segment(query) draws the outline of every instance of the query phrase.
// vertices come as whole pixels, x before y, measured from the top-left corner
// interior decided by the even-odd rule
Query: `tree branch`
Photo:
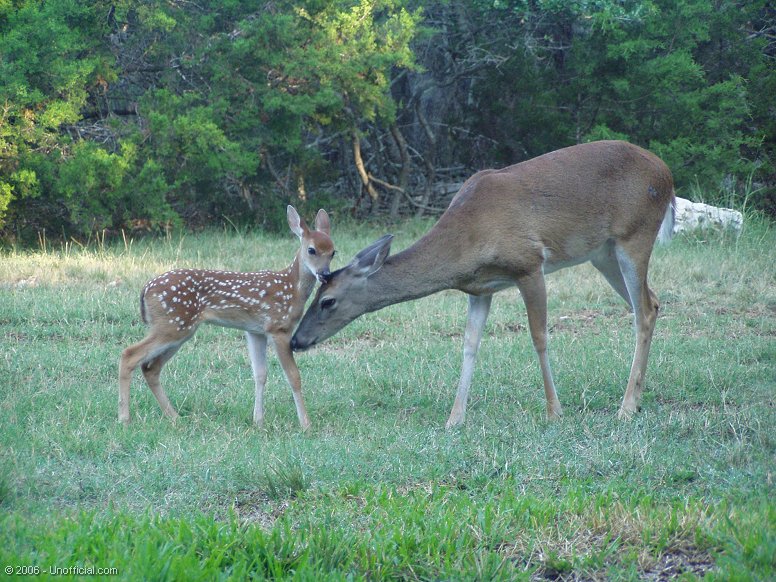
[[[379,195],[371,183],[370,179],[365,167],[362,157],[360,139],[357,130],[353,125],[352,130],[353,151],[355,164],[364,186],[373,202],[376,203],[379,198]]]

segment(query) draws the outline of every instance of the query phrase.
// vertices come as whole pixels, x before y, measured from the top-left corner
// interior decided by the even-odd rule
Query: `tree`
[[[761,2],[712,2],[705,0],[634,2],[560,2],[556,0],[503,0],[474,2],[439,2],[426,4],[426,20],[440,32],[425,46],[415,46],[428,72],[424,92],[432,97],[439,115],[429,125],[448,128],[434,148],[450,158],[436,161],[450,167],[462,163],[470,169],[514,163],[569,144],[604,138],[625,138],[657,151],[673,168],[678,186],[686,191],[697,184],[712,200],[724,188],[741,197],[752,174],[770,186],[770,195],[764,188],[757,203],[766,208],[768,195],[773,196],[773,133],[764,129],[774,122],[771,93],[774,77],[772,31],[774,26],[773,9]],[[456,126],[465,130],[455,132],[457,154],[445,143]]]
[[[241,4],[229,13],[218,3],[200,3],[197,11],[164,8],[164,12],[176,25],[167,24],[166,41],[156,49],[147,67],[159,69],[158,89],[150,88],[139,100],[141,114],[147,121],[142,138],[146,155],[164,166],[172,190],[168,199],[185,216],[189,209],[206,214],[206,219],[225,214],[240,222],[239,214],[271,224],[290,197],[305,199],[307,189],[337,175],[325,169],[326,144],[350,135],[361,119],[391,118],[394,109],[388,89],[391,69],[412,66],[412,54],[409,48],[417,19],[394,0],[363,0],[330,2],[284,2]]]
[[[508,165],[572,143],[602,138],[624,138],[654,150],[672,166],[680,192],[697,187],[707,199],[752,204],[776,213],[776,116],[772,96],[776,87],[776,12],[766,0],[597,1],[525,0],[114,0],[79,1],[8,0],[0,5],[0,235],[34,238],[40,229],[71,236],[108,228],[204,226],[224,220],[281,227],[284,205],[290,200],[357,212],[390,212],[391,216],[442,210],[462,179],[481,168]]]
[[[72,140],[66,129],[80,119],[87,106],[90,92],[111,80],[110,57],[99,45],[100,27],[96,7],[88,7],[74,0],[44,3],[33,0],[20,0],[0,5],[0,102],[0,227],[7,212],[19,212],[19,201],[45,196],[46,188],[54,179],[56,160],[69,157]]]
[[[411,42],[419,16],[407,11],[400,0],[366,0],[251,2],[204,1],[196,3],[153,0],[149,2],[43,3],[26,0],[19,10],[8,8],[1,21],[4,72],[10,82],[2,87],[6,105],[2,128],[3,182],[0,186],[0,213],[7,206],[18,228],[59,228],[84,232],[107,227],[120,228],[139,218],[146,224],[167,224],[180,216],[189,224],[204,224],[228,215],[238,221],[265,221],[291,194],[304,198],[307,185],[335,175],[323,171],[324,144],[351,136],[362,120],[391,120],[394,108],[389,91],[391,70],[412,66]],[[24,212],[32,197],[56,212],[45,213],[52,221],[46,224]],[[52,68],[59,76],[34,92],[35,84]],[[78,184],[78,174],[88,178]]]

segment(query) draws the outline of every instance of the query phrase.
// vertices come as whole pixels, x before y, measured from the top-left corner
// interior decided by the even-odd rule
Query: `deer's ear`
[[[324,209],[320,209],[316,215],[315,224],[316,231],[324,233],[328,235],[330,234],[330,221],[329,217],[327,213]]]
[[[378,240],[358,253],[351,263],[349,267],[357,271],[359,275],[368,277],[380,269],[390,252],[393,235],[388,234]]]
[[[306,229],[306,227],[300,217],[298,213],[294,207],[288,204],[287,209],[287,217],[289,226],[291,230],[297,237],[302,238]]]

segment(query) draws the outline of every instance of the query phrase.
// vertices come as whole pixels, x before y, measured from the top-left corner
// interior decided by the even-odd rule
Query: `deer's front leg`
[[[246,337],[255,385],[255,399],[253,415],[253,423],[259,427],[263,426],[264,418],[264,406],[263,401],[267,375],[266,349],[267,343],[267,339],[265,335],[250,332],[246,332]]]
[[[467,322],[464,341],[462,369],[457,393],[453,407],[446,425],[448,429],[463,423],[465,416],[466,407],[477,354],[485,325],[489,312],[492,300],[492,295],[475,296],[470,294]]]
[[[273,341],[279,359],[289,384],[291,386],[296,407],[298,417],[302,430],[306,431],[311,425],[305,406],[301,388],[301,377],[290,346],[290,334],[273,334]]]

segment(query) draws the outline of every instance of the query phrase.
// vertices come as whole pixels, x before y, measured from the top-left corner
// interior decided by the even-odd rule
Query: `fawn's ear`
[[[294,207],[288,204],[287,211],[287,217],[289,226],[291,230],[297,237],[302,238],[304,235],[307,228]]]
[[[330,222],[329,217],[327,213],[324,209],[320,209],[316,215],[315,224],[316,230],[330,236]]]

